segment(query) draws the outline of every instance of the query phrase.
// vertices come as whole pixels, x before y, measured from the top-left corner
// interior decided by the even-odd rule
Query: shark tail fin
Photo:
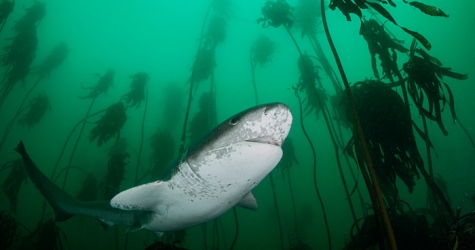
[[[69,219],[74,215],[69,213],[58,207],[51,204],[50,204],[53,209],[54,213],[54,219],[56,222],[60,222],[65,221]]]
[[[54,219],[58,222],[65,221],[75,215],[67,211],[67,208],[77,204],[74,198],[65,192],[53,183],[47,176],[42,173],[31,159],[26,151],[24,144],[21,140],[14,150],[20,154],[22,158],[24,167],[30,179],[52,208],[54,212]]]
[[[25,147],[23,141],[20,141],[17,146],[14,150],[19,153],[22,157],[25,155],[27,155]]]

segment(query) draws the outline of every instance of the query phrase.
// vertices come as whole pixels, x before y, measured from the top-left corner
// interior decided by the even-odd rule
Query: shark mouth
[[[282,144],[281,141],[275,140],[274,138],[270,137],[259,137],[257,138],[253,138],[245,141],[252,142],[262,143],[274,145],[280,147],[281,147]]]

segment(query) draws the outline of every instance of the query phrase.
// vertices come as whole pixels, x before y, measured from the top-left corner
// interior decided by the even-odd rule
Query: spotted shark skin
[[[272,103],[250,108],[224,121],[199,142],[187,149],[187,151],[175,161],[173,173],[170,178],[133,187],[118,194],[111,200],[109,205],[103,203],[99,206],[85,202],[79,202],[59,188],[40,171],[29,157],[21,142],[21,148],[17,150],[23,157],[30,178],[54,210],[55,217],[65,220],[74,215],[80,214],[95,218],[109,226],[120,224],[149,230],[160,236],[163,232],[180,230],[197,225],[217,217],[236,205],[253,210],[257,209],[257,201],[251,192],[267,174],[275,168],[282,156],[281,147],[289,132],[292,124],[292,116],[289,108],[283,103]]]

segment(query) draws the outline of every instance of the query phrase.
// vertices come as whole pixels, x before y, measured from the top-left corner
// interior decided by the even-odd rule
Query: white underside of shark
[[[145,211],[150,213],[141,219],[141,226],[160,235],[162,232],[180,230],[208,221],[219,216],[235,205],[250,209],[257,210],[257,203],[252,191],[259,183],[278,163],[282,156],[281,146],[289,131],[292,121],[292,117],[287,107],[281,103],[277,108],[261,107],[263,111],[252,117],[239,117],[239,124],[232,124],[235,128],[225,123],[214,131],[219,134],[220,127],[227,126],[223,129],[236,129],[216,138],[204,139],[208,145],[198,149],[182,158],[173,176],[168,181],[158,181],[131,188],[120,193],[111,200],[111,206],[120,209]],[[230,123],[236,122],[231,119]]]
[[[153,211],[148,221],[142,221],[142,228],[157,232],[173,231],[187,228],[215,218],[222,214],[232,207],[238,204],[248,209],[257,209],[257,203],[251,191],[277,164],[283,155],[280,147],[272,145],[253,142],[245,142],[207,152],[202,162],[211,162],[208,166],[195,173],[187,162],[182,162],[174,176],[168,181],[159,181],[135,187],[125,191],[116,196],[111,202],[112,207],[127,210],[134,210]],[[242,172],[249,168],[265,168],[259,175],[249,176]]]

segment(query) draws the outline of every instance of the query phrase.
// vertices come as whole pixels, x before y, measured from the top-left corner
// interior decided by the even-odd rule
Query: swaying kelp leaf
[[[451,71],[451,68],[446,68],[440,67],[437,69],[437,73],[440,78],[442,78],[443,75],[459,80],[467,80],[468,78],[468,74],[462,74]]]
[[[388,20],[395,24],[395,25],[399,25],[396,22],[396,21],[388,11],[383,7],[379,4],[371,2],[366,1],[365,3],[369,5],[380,14]]]
[[[423,132],[414,122],[413,120],[412,123],[413,126],[416,130],[419,135],[425,142],[426,143],[432,148],[434,148],[433,144],[432,143],[426,133]]]
[[[419,2],[413,1],[414,2],[409,2],[409,6],[410,5],[418,9],[424,13],[433,16],[435,16],[450,17],[440,9],[434,6],[424,4]]]
[[[362,16],[362,13],[360,9],[357,5],[350,1],[334,0],[330,2],[329,7],[331,10],[335,10],[335,8],[338,8],[347,19],[347,21],[351,21],[351,19],[350,14],[354,14],[358,16],[361,20]]]
[[[421,42],[427,50],[430,50],[431,45],[425,37],[418,33],[398,25],[396,21],[388,11],[384,7],[379,4],[374,2],[370,2],[366,0],[354,0],[355,2],[354,4],[352,1],[336,0],[332,0],[329,5],[330,9],[335,10],[333,9],[338,8],[347,19],[347,20],[351,22],[350,13],[356,14],[360,19],[361,23],[360,30],[360,34],[364,34],[365,28],[362,19],[361,9],[365,9],[368,8],[366,4],[376,11],[388,20],[390,21]],[[392,6],[396,6],[392,1],[391,4]],[[383,3],[385,2],[379,1]]]
[[[467,75],[452,72],[450,68],[441,67],[442,63],[437,59],[415,48],[415,41],[411,47],[410,60],[403,65],[403,69],[408,75],[408,92],[422,115],[437,122],[444,135],[448,135],[448,131],[444,127],[441,114],[447,101],[443,89],[442,82],[446,88],[449,98],[448,102],[450,107],[452,117],[454,121],[456,121],[456,117],[454,105],[454,98],[452,93],[447,84],[443,83],[440,79],[445,75],[456,79],[463,80],[467,79]],[[422,91],[427,98],[428,106],[428,110],[423,107],[424,101]],[[415,55],[419,53],[422,57]]]
[[[442,62],[435,57],[430,56],[429,54],[422,49],[418,48],[414,50],[416,51],[415,52],[419,53],[424,59],[429,60],[433,63],[438,65],[441,66],[442,66]]]
[[[351,191],[349,195],[350,198],[353,194],[354,194],[357,189],[358,185],[358,179],[357,179],[354,185],[354,186]],[[346,197],[345,199],[347,199]]]
[[[329,7],[331,10],[335,10],[335,8],[338,8],[345,17],[346,17],[347,21],[351,21],[351,19],[350,14],[354,14],[358,16],[360,20],[361,25],[360,26],[360,34],[363,34],[364,30],[364,27],[362,19],[362,13],[360,9],[357,5],[350,1],[336,0],[334,0],[330,2]]]
[[[374,19],[364,20],[365,32],[363,36],[368,45],[369,52],[371,56],[371,64],[373,71],[374,76],[378,79],[381,79],[380,75],[377,68],[377,57],[381,62],[382,72],[384,77],[388,78],[391,82],[394,82],[393,75],[397,75],[399,71],[397,64],[397,55],[396,51],[404,53],[410,51],[396,41],[385,31],[384,24],[380,24]]]
[[[409,30],[410,29],[405,28],[400,26],[405,32],[411,35],[420,42],[421,42],[424,47],[428,50],[430,50],[432,46],[428,40],[423,36],[417,32]]]
[[[352,136],[348,142],[343,150],[342,154],[346,153],[349,156],[354,160],[355,160],[356,163],[356,156],[355,158],[354,152],[352,148],[354,144],[354,136]]]
[[[456,116],[454,104],[454,99],[453,94],[451,90],[448,85],[444,82],[442,82],[446,88],[447,91],[449,95],[449,106],[451,111],[452,119],[453,117],[453,122],[456,122],[457,119]]]

